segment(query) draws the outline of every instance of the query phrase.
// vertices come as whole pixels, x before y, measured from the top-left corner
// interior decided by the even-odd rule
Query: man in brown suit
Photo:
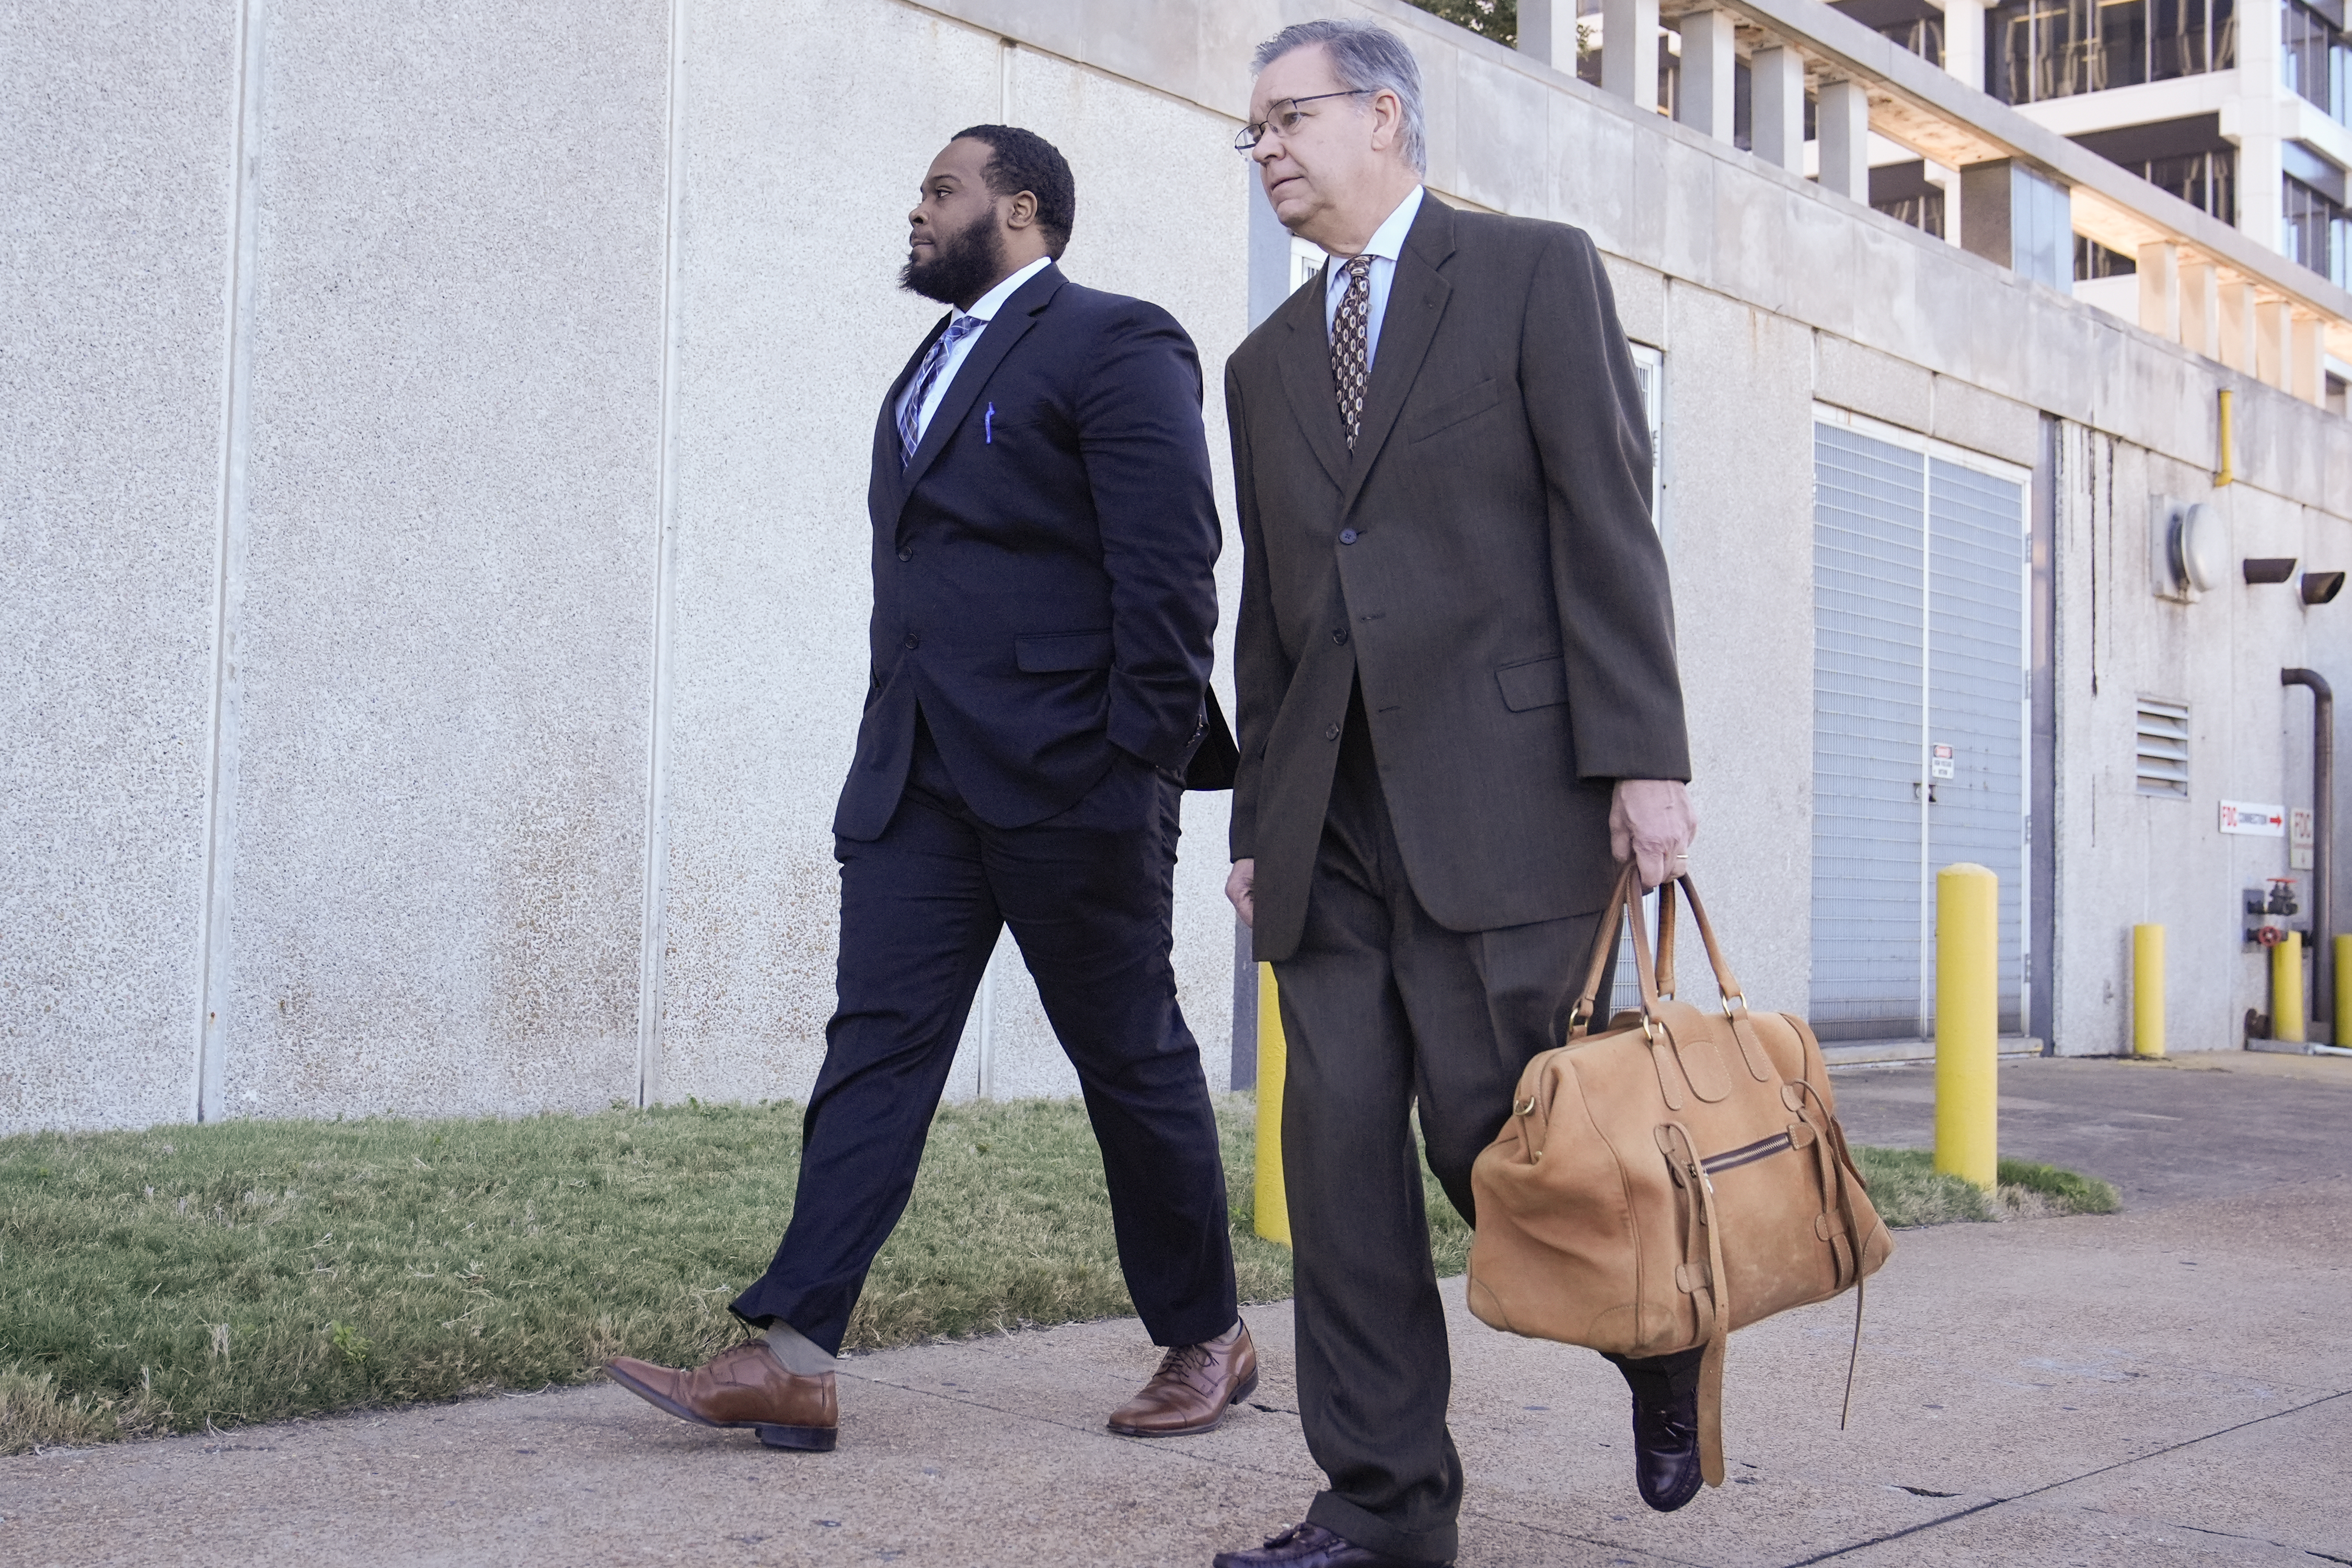
[[[1250,123],[1239,137],[1285,226],[1329,251],[1331,262],[1251,335],[1227,363],[1226,393],[1245,561],[1236,651],[1240,741],[1228,891],[1277,976],[1287,1053],[1283,1141],[1296,1256],[1297,1379],[1307,1439],[1329,1481],[1301,1525],[1257,1549],[1217,1556],[1218,1568],[1444,1563],[1454,1555],[1463,1471],[1444,1424],[1451,1374],[1410,1123],[1415,1105],[1430,1163],[1454,1205],[1474,1221],[1470,1167],[1504,1121],[1523,1065],[1560,1040],[1620,864],[1633,858],[1651,886],[1674,869],[1695,829],[1666,568],[1648,509],[1652,457],[1634,372],[1599,256],[1584,233],[1560,225],[1453,211],[1424,191],[1419,79],[1411,52],[1372,23],[1324,21],[1291,26],[1259,48]],[[1633,1390],[1638,1487],[1654,1509],[1679,1508],[1696,1489],[1696,1353],[1620,1364]]]

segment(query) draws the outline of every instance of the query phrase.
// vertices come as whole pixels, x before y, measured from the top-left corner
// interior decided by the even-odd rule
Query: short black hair
[[[1075,182],[1067,162],[1055,146],[1032,132],[1021,128],[983,123],[959,132],[953,140],[974,139],[990,145],[992,154],[982,174],[990,191],[1000,197],[1029,191],[1037,200],[1037,224],[1047,240],[1049,254],[1057,260],[1066,247],[1075,218]]]

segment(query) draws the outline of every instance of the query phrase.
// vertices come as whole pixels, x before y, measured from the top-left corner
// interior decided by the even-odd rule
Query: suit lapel
[[[1282,309],[1287,330],[1276,351],[1290,407],[1309,447],[1335,485],[1345,485],[1349,458],[1338,410],[1328,331],[1325,327],[1322,306],[1327,282],[1320,273],[1317,281],[1297,291]]]
[[[1349,468],[1343,480],[1339,514],[1344,516],[1356,500],[1412,389],[1453,291],[1438,269],[1454,250],[1452,210],[1426,193],[1394,270],[1367,392],[1366,406]]]
[[[969,414],[987,381],[1019,340],[1034,326],[1036,314],[1045,309],[1065,280],[1057,267],[1051,263],[1017,289],[977,336],[949,386],[905,472],[903,494],[910,495],[958,426]]]
[[[869,477],[869,513],[876,521],[895,520],[902,510],[908,489],[900,456],[900,442],[897,421],[897,407],[902,393],[933,344],[953,318],[944,315],[928,333],[887,390],[878,414]]]

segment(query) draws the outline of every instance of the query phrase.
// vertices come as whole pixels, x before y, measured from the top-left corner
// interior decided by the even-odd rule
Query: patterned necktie
[[[1373,257],[1360,254],[1346,262],[1349,281],[1333,321],[1331,348],[1338,406],[1345,429],[1348,447],[1352,452],[1361,424],[1368,375],[1369,274]]]
[[[969,314],[957,316],[931,347],[921,363],[911,392],[901,407],[898,421],[902,445],[902,468],[910,462],[922,433],[921,412],[953,346],[987,324],[986,321]]]

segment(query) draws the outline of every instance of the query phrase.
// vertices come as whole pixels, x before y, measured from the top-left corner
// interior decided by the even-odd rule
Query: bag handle
[[[1630,886],[1638,886],[1638,869],[1630,860],[1621,868],[1602,920],[1597,929],[1583,988],[1570,1016],[1568,1037],[1571,1042],[1586,1035],[1595,1016],[1595,1003],[1616,948],[1616,935],[1626,907]],[[1645,976],[1645,998],[1655,998],[1654,978]]]
[[[1595,1005],[1614,948],[1620,921],[1631,914],[1637,980],[1642,985],[1644,1020],[1655,1020],[1657,1003],[1675,994],[1675,888],[1687,900],[1722,996],[1724,1011],[1737,1024],[1748,1012],[1744,991],[1729,969],[1689,873],[1659,884],[1658,936],[1654,959],[1651,952],[1646,923],[1641,917],[1638,863],[1629,860],[1622,868],[1595,940],[1585,983],[1570,1018],[1569,1039],[1582,1037],[1596,1016]]]

